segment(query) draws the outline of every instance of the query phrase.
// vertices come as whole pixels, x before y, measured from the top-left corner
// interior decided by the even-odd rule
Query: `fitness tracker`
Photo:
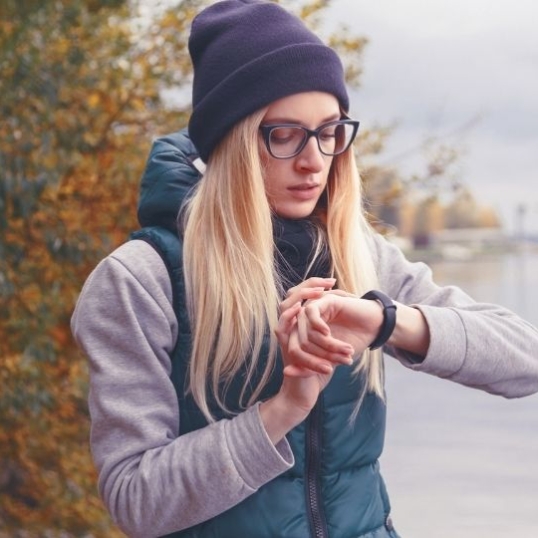
[[[387,295],[377,290],[371,290],[363,295],[360,299],[374,300],[378,301],[383,306],[383,321],[379,333],[369,347],[370,350],[374,350],[383,346],[391,336],[396,324],[396,312],[397,306]]]

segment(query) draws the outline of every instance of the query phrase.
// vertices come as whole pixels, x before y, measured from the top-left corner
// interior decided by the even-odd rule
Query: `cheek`
[[[279,162],[272,159],[264,164],[264,168],[263,173],[264,181],[266,192],[269,196],[273,196],[277,195],[280,190],[282,186],[282,182],[281,178],[286,176],[285,172],[281,169],[282,167]]]
[[[269,191],[272,184],[275,176],[274,165],[274,161],[267,152],[264,147],[260,152],[260,159],[262,176],[263,178],[266,191]]]

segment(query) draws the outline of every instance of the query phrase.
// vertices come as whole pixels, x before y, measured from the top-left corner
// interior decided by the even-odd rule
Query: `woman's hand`
[[[383,322],[383,316],[382,307],[375,301],[362,299],[346,293],[336,291],[323,294],[323,296],[306,304],[297,315],[296,338],[291,339],[288,347],[288,354],[292,359],[285,367],[284,372],[286,376],[300,376],[305,370],[320,373],[327,373],[327,362],[332,367],[336,364],[342,363],[341,356],[335,355],[335,349],[341,349],[342,344],[346,343],[351,351],[345,363],[350,364],[352,355],[356,356],[362,353],[376,337]]]
[[[290,289],[280,307],[281,313],[278,326],[275,332],[280,345],[284,366],[293,365],[297,360],[293,355],[298,348],[299,336],[297,330],[297,317],[302,310],[303,301],[310,301],[318,299],[328,290],[332,289],[336,280],[332,278],[321,278],[313,277]],[[309,412],[315,403],[319,394],[327,384],[334,370],[331,362],[348,362],[353,351],[352,347],[344,342],[334,342],[328,356],[330,361],[318,356],[319,361],[323,361],[323,371],[315,371],[297,369],[297,373],[294,377],[305,378],[302,382],[296,379],[288,379],[286,375],[283,381],[282,389],[290,403],[305,411]]]
[[[313,277],[290,289],[287,293],[286,298],[280,305],[281,315],[292,307],[297,308],[297,301],[302,304],[321,298],[326,291],[340,295],[345,293],[338,290],[330,291],[336,282],[335,278],[323,278]],[[328,340],[324,341],[328,347],[324,350],[311,347],[312,352],[318,351],[317,364],[321,369],[316,370],[320,373],[327,374],[332,373],[333,363],[347,364],[351,362],[353,351],[352,346],[336,339]],[[288,353],[296,353],[300,347],[298,341],[295,326],[296,317],[301,310],[290,313],[291,318],[289,323],[286,317],[281,316],[276,333],[280,344],[283,358],[284,366],[291,365],[297,361]],[[306,369],[291,369],[295,376],[307,377],[313,373]]]
[[[272,398],[262,403],[260,407],[260,414],[266,430],[271,440],[276,444],[290,430],[305,419],[315,404],[320,393],[328,383],[332,375],[333,367],[330,361],[323,360],[324,372],[298,369],[297,375],[291,376],[285,375],[280,391]],[[275,332],[281,349],[283,360],[285,366],[292,366],[296,360],[290,353],[290,349],[298,349],[297,315],[301,312],[303,301],[319,299],[326,290],[330,290],[334,285],[335,279],[311,278],[288,291],[286,297],[280,306],[280,313],[279,322]],[[340,348],[330,354],[335,361],[343,361],[349,359],[352,348],[348,344],[340,343]]]
[[[329,367],[322,373],[310,371],[304,371],[301,375],[293,377],[284,376],[280,392],[286,401],[291,409],[296,409],[300,415],[305,417],[310,411],[315,404],[320,393],[327,384],[332,374],[333,369],[329,363]],[[281,314],[278,327],[275,331],[282,351],[283,361],[285,365],[290,365],[294,364],[295,360],[289,353],[290,343],[298,339],[297,328],[297,316],[301,310],[301,303],[297,302]]]
[[[384,320],[382,306],[378,301],[366,300],[339,290],[325,292],[322,297],[308,302],[297,315],[297,338],[290,342],[288,353],[293,360],[291,365],[286,365],[284,372],[286,376],[300,376],[305,369],[321,373],[327,372],[327,361],[333,366],[341,362],[334,354],[335,347],[345,342],[352,347],[354,356],[360,355],[375,339],[379,333]],[[420,357],[426,357],[430,343],[429,327],[422,313],[418,308],[396,303],[398,308],[395,327],[387,343],[392,346],[414,354]]]

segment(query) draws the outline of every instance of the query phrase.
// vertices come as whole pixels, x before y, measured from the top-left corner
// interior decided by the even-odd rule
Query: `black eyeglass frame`
[[[357,134],[359,128],[360,122],[356,120],[346,119],[341,119],[328,122],[313,130],[307,128],[299,124],[290,123],[262,125],[259,128],[262,134],[265,145],[270,155],[274,158],[283,160],[295,157],[301,153],[311,137],[315,137],[319,150],[323,155],[330,156],[335,156],[344,153],[352,144]],[[271,149],[270,139],[272,131],[279,128],[298,128],[303,131],[306,135],[303,140],[294,153],[288,156],[280,156],[274,155]],[[321,131],[333,125],[343,125],[351,125],[353,129],[350,139],[343,149],[335,153],[328,153],[323,150],[319,139],[319,135]]]

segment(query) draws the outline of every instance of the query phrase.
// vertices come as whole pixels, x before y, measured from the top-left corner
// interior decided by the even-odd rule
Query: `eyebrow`
[[[274,123],[295,124],[299,125],[304,126],[304,122],[302,122],[296,118],[288,117],[280,116],[282,117],[268,118],[264,118],[263,123]],[[341,113],[339,112],[322,119],[318,125],[322,125],[329,122],[339,120],[341,117]]]

